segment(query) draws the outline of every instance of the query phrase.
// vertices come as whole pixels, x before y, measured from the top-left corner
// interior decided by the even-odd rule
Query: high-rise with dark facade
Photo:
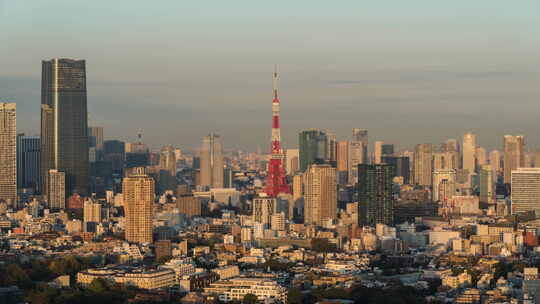
[[[374,226],[379,223],[389,225],[393,225],[393,207],[394,203],[392,195],[392,176],[394,172],[393,167],[388,164],[375,164],[371,165],[363,164],[359,164],[358,169],[359,174],[358,179],[359,220],[359,225]]]
[[[40,192],[41,183],[40,166],[40,136],[26,136],[23,134],[17,134],[17,188],[30,188],[37,192]]]
[[[66,194],[77,193],[86,194],[88,182],[88,138],[87,115],[87,97],[85,60],[63,59],[57,59],[42,62],[41,120],[41,171],[42,189],[46,192],[48,191],[47,184],[49,170],[53,169],[65,173]]]
[[[393,177],[403,177],[403,184],[410,184],[410,162],[409,157],[405,156],[382,156],[382,163],[388,164],[392,166],[394,171]]]
[[[316,129],[303,130],[299,135],[299,150],[300,170],[303,172],[307,170],[310,165],[317,163],[323,163],[327,160],[329,160],[328,143],[328,138],[327,134],[323,131]]]

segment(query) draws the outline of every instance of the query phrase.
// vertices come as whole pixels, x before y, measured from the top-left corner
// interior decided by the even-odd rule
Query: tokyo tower
[[[277,69],[276,67],[273,74],[273,90],[272,113],[272,122],[271,145],[271,157],[268,166],[268,174],[264,191],[267,194],[272,197],[276,197],[281,193],[290,193],[286,178],[285,172],[283,164],[284,156],[281,146],[280,131],[280,101],[278,97],[277,82],[278,78]]]

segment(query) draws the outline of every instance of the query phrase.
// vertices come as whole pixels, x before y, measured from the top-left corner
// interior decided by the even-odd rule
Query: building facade
[[[525,162],[523,149],[524,147],[524,136],[519,136],[505,135],[503,139],[504,147],[504,163],[503,167],[504,173],[504,183],[507,184],[511,183],[512,175],[512,171],[516,170],[521,167],[524,167]]]
[[[331,219],[335,219],[337,214],[337,194],[336,173],[336,169],[328,165],[311,165],[304,175],[304,222],[312,224],[321,224],[326,220]]]
[[[224,168],[223,164],[222,145],[221,137],[219,135],[211,133],[203,138],[200,154],[200,185],[209,188],[223,188],[223,172]]]
[[[41,183],[40,166],[40,136],[26,136],[23,134],[17,134],[17,188],[28,188],[33,189],[36,193],[40,192]]]
[[[153,223],[152,225],[153,213],[154,191],[155,185],[154,180],[146,174],[144,168],[135,168],[131,175],[123,179],[123,194],[126,224],[125,227],[125,237],[128,242],[139,243],[152,243]]]
[[[48,187],[47,196],[48,200],[49,208],[56,210],[65,209],[66,194],[65,181],[65,173],[54,169],[50,169],[48,177]]]
[[[394,205],[392,194],[392,180],[394,172],[393,167],[388,164],[372,164],[374,165],[360,164],[358,170],[359,170],[358,193],[359,206],[358,219],[359,225],[374,226],[377,224],[393,225],[394,219],[393,209]]]
[[[328,138],[327,134],[323,131],[316,129],[303,130],[299,135],[299,151],[300,169],[303,173],[308,169],[310,165],[317,163],[325,162],[328,158],[329,153],[328,148]]]
[[[431,186],[432,182],[433,160],[432,162],[433,154],[433,148],[432,144],[419,144],[415,146],[414,157],[414,166],[413,170],[414,174],[414,183],[418,185],[425,186]]]
[[[13,205],[17,204],[17,152],[16,115],[16,103],[0,103],[0,201],[4,201],[9,205]]]
[[[520,168],[511,172],[511,187],[512,189],[511,194],[512,214],[530,211],[535,211],[540,214],[540,168]]]
[[[42,62],[41,122],[41,172],[42,180],[45,184],[41,188],[48,190],[46,183],[49,170],[54,169],[65,173],[66,191],[69,195],[73,193],[87,194],[88,178],[88,145],[87,106],[86,71],[84,60],[62,59],[54,59]]]
[[[469,174],[474,173],[476,168],[475,163],[476,163],[475,159],[476,151],[476,135],[469,132],[463,135],[463,157],[462,161],[463,169],[468,170]]]

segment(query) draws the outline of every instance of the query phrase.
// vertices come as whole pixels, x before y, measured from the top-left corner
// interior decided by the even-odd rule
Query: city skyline
[[[2,3],[0,7],[1,23],[7,30],[0,34],[11,46],[1,47],[0,100],[18,103],[19,131],[30,135],[39,133],[39,61],[56,57],[81,58],[88,62],[88,96],[89,125],[104,127],[106,139],[136,140],[136,130],[142,129],[145,142],[154,150],[168,143],[181,147],[196,147],[201,136],[216,131],[223,136],[225,148],[270,151],[266,119],[271,95],[271,71],[274,64],[279,64],[281,78],[283,148],[297,148],[297,133],[313,127],[332,130],[341,139],[347,139],[351,128],[367,128],[372,139],[410,148],[419,143],[437,143],[448,138],[459,138],[468,131],[476,134],[481,147],[501,149],[503,134],[522,134],[529,138],[527,145],[531,150],[540,145],[540,139],[533,138],[537,109],[539,69],[537,54],[540,46],[536,28],[540,28],[535,14],[539,4],[533,1],[524,1],[508,10],[503,1],[491,1],[489,6],[462,2],[441,4],[421,1],[419,12],[398,3],[393,11],[385,4],[366,4],[363,10],[358,4],[346,3],[340,9],[314,2],[307,13],[299,3],[290,4],[284,15],[275,16],[279,6],[244,5],[240,13],[235,11],[236,5],[215,4],[215,11],[202,4],[169,4],[147,10],[146,5],[112,6],[108,14],[92,6],[84,8],[89,17],[76,20],[69,17],[72,10],[81,9],[80,4],[57,3],[51,6],[38,1],[32,4]],[[43,29],[50,41],[41,45],[39,54],[26,46],[33,38],[40,42]],[[114,29],[125,37],[122,45],[115,39],[119,36],[105,30],[113,24],[113,19],[122,23]],[[99,14],[105,14],[99,28],[89,27],[89,20]],[[51,34],[68,19],[73,29]],[[139,42],[147,39],[151,45],[166,46],[151,49]],[[134,26],[133,16],[138,17],[139,26]],[[296,16],[294,25],[287,16]],[[317,16],[327,16],[322,23]],[[96,46],[109,45],[105,50]]]

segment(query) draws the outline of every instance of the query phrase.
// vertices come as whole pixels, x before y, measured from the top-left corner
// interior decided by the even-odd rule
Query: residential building
[[[17,144],[16,121],[16,104],[0,102],[0,201],[3,201],[12,206],[16,206],[17,202]]]
[[[376,164],[372,165],[360,164],[358,169],[360,173],[358,182],[359,220],[359,225],[368,225],[373,227],[377,224],[393,225],[394,217],[393,213],[394,203],[392,195],[392,181],[394,170],[392,166],[388,164]]]
[[[125,237],[127,241],[135,243],[152,243],[153,223],[152,225],[153,211],[152,213],[154,199],[155,185],[154,180],[146,174],[144,168],[135,168],[131,174],[123,179],[123,194],[126,223],[125,228]]]

